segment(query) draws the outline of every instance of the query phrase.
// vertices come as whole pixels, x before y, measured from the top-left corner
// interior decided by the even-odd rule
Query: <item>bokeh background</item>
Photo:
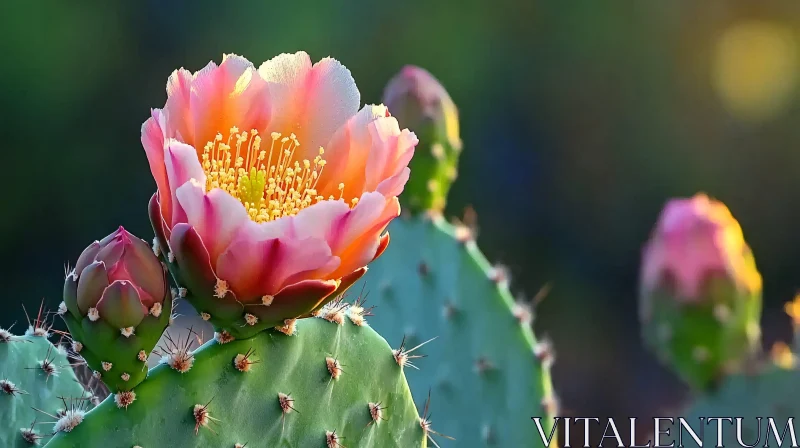
[[[800,198],[800,101],[800,3],[793,1],[674,0],[616,1],[459,0],[232,2],[193,1],[5,0],[0,5],[0,127],[2,206],[0,213],[1,326],[25,323],[19,302],[34,310],[42,300],[52,310],[60,301],[64,263],[74,260],[86,245],[121,225],[148,240],[152,235],[144,209],[155,187],[138,137],[150,108],[164,105],[166,77],[178,66],[196,70],[227,52],[241,53],[257,64],[279,53],[307,50],[315,61],[330,54],[351,69],[365,102],[379,103],[385,82],[405,64],[422,65],[442,81],[459,107],[465,151],[448,206],[448,215],[460,215],[469,204],[478,212],[479,244],[490,258],[510,268],[514,290],[530,296],[550,281],[552,289],[537,311],[536,331],[552,340],[558,353],[553,375],[564,413],[581,416],[650,417],[676,405],[687,391],[641,347],[635,308],[640,249],[666,199],[702,191],[725,202],[741,223],[765,280],[764,344],[788,337],[789,324],[780,306],[794,295],[800,270],[800,239],[796,238]]]

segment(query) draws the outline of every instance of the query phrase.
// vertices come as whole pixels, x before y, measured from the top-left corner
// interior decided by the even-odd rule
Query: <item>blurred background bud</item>
[[[390,113],[397,118],[401,128],[406,127],[415,133],[420,140],[411,163],[411,176],[401,199],[404,206],[409,206],[413,210],[442,210],[451,184],[457,178],[458,155],[462,147],[459,132],[458,110],[442,84],[426,70],[413,66],[406,66],[390,80],[384,91],[383,102],[388,108]]]
[[[670,366],[690,385],[700,389],[713,386],[722,376],[739,370],[743,361],[753,354],[760,336],[759,324],[761,313],[761,277],[756,268],[752,252],[745,242],[741,227],[725,205],[701,193],[689,199],[673,199],[665,205],[650,240],[643,250],[640,298],[640,312],[646,344],[659,358]]]

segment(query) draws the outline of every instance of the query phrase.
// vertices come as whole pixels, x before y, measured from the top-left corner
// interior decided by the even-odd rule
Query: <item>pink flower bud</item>
[[[147,244],[121,227],[100,241],[96,241],[87,247],[79,258],[74,271],[66,279],[64,290],[64,299],[68,309],[78,317],[86,316],[91,308],[98,308],[101,318],[116,327],[128,327],[137,325],[153,304],[163,302],[167,291],[166,277],[162,265]]]

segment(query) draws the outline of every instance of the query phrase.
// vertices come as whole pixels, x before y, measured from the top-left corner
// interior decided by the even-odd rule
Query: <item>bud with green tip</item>
[[[416,133],[420,143],[409,166],[412,174],[400,198],[404,206],[415,212],[429,210],[440,211],[444,208],[446,197],[452,183],[457,176],[458,158],[462,145],[459,134],[458,110],[443,86],[426,70],[413,66],[406,66],[389,82],[384,92],[383,102],[402,127],[407,127]]]
[[[143,380],[147,373],[146,364],[147,358],[169,323],[172,303],[166,271],[147,243],[120,227],[117,231],[87,247],[79,257],[75,267],[65,279],[63,317],[73,338],[72,349],[79,354],[112,391],[129,391]]]
[[[694,388],[708,389],[724,376],[740,369],[757,348],[760,334],[759,324],[762,306],[761,292],[762,280],[756,268],[752,252],[745,241],[740,226],[725,205],[701,193],[689,199],[674,199],[665,206],[650,240],[644,248],[640,284],[640,313],[645,343],[655,354],[674,369],[682,379]]]

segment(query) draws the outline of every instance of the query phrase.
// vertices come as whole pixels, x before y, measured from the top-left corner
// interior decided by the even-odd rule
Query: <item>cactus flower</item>
[[[421,68],[409,65],[402,68],[400,72],[391,79],[384,90],[383,101],[402,126],[407,126],[416,131],[424,151],[418,151],[410,165],[415,174],[402,195],[413,210],[442,210],[451,184],[457,178],[457,162],[462,146],[459,131],[458,111],[448,92],[432,74]]]
[[[145,363],[136,356],[141,352],[150,353],[169,323],[172,299],[169,291],[166,271],[147,243],[121,228],[99,241],[92,242],[80,255],[73,270],[67,275],[64,286],[64,303],[66,310],[62,315],[74,339],[73,349],[80,352],[92,369],[102,373],[103,381],[113,390],[129,390],[146,377]]]
[[[665,205],[650,240],[643,250],[640,285],[640,314],[647,344],[666,362],[672,365],[691,386],[706,388],[726,374],[736,371],[753,351],[758,339],[761,308],[761,279],[751,250],[745,241],[741,227],[725,205],[701,193],[689,198],[674,199]]]
[[[154,109],[142,128],[142,142],[158,189],[150,204],[150,215],[157,237],[157,250],[164,252],[178,283],[189,291],[188,299],[218,327],[238,337],[252,336],[257,329],[284,324],[283,320],[307,315],[356,281],[388,245],[387,224],[401,212],[397,196],[402,192],[410,173],[408,166],[418,140],[413,132],[401,128],[384,105],[368,105],[359,110],[360,94],[348,69],[330,57],[313,64],[305,52],[278,55],[257,68],[241,56],[225,55],[219,66],[212,62],[195,74],[180,68],[167,81],[167,100],[163,109]]]

